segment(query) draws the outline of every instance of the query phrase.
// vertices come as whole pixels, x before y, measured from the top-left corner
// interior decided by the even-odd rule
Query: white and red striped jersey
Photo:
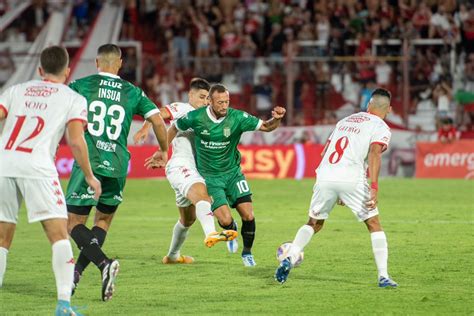
[[[195,168],[194,149],[194,131],[178,131],[176,136],[172,142],[172,156],[168,163],[168,167],[175,166],[183,166],[191,167]],[[165,106],[171,116],[171,124],[175,124],[178,119],[185,116],[189,112],[190,112],[196,109],[188,103],[175,102]]]
[[[378,143],[384,146],[385,151],[389,144],[391,136],[390,129],[382,119],[375,115],[365,112],[360,112],[349,116],[339,121],[328,140],[329,143],[325,154],[319,166],[316,171],[318,181],[358,182],[366,179],[366,173],[368,165],[367,159],[369,150],[371,144]]]
[[[35,178],[39,179],[43,178],[58,177],[54,162],[54,158],[58,144],[64,134],[67,123],[74,120],[80,120],[87,123],[87,104],[86,99],[65,85],[48,81],[33,80],[8,88],[0,97],[0,108],[7,113],[6,119],[3,123],[3,129],[0,133],[0,177]]]

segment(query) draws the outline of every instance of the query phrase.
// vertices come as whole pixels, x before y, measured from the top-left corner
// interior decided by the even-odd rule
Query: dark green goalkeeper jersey
[[[73,81],[69,86],[87,99],[88,107],[88,124],[85,138],[87,142],[90,160],[93,172],[100,175],[115,178],[124,177],[127,173],[130,156],[127,146],[127,139],[134,114],[147,118],[159,112],[155,105],[144,93],[141,89],[115,75],[102,72]]]
[[[211,112],[210,107],[204,107],[193,111],[188,112],[186,116],[177,120],[176,125],[179,130],[184,131],[191,129],[194,131],[195,136],[194,140],[195,144],[197,168],[201,175],[205,176],[213,176],[225,174],[236,171],[240,169],[241,156],[237,148],[242,134],[247,131],[254,131],[259,129],[262,123],[261,120],[245,112],[235,109],[229,108],[226,116],[217,120]]]

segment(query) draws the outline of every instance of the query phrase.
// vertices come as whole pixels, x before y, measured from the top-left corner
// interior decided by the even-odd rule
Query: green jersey
[[[195,135],[194,139],[195,145],[197,166],[198,170],[204,177],[220,175],[240,170],[241,156],[237,148],[242,134],[247,131],[254,131],[259,129],[262,123],[261,120],[245,112],[235,109],[229,108],[226,116],[217,120],[211,112],[210,107],[204,107],[193,111],[188,112],[186,116],[179,119],[176,123],[177,128],[182,131],[192,129]]]
[[[142,90],[117,76],[107,73],[99,73],[73,81],[69,86],[74,90],[86,98],[88,105],[88,124],[85,138],[88,146],[89,156],[93,172],[100,175],[114,178],[125,177],[127,173],[130,156],[127,146],[127,139],[133,117],[136,113],[145,118],[159,112],[154,103],[146,97]]]

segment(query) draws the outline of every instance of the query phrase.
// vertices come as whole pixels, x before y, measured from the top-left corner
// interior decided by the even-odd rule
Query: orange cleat
[[[214,246],[217,243],[223,241],[229,241],[233,240],[238,237],[238,232],[233,230],[223,230],[225,231],[211,233],[205,238],[204,242],[206,246],[210,248]]]
[[[191,264],[194,262],[194,258],[190,256],[187,256],[181,255],[175,260],[173,260],[167,256],[164,256],[162,260],[162,263],[165,264]]]

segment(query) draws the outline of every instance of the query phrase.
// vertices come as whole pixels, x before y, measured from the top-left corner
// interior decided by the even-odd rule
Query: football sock
[[[225,230],[233,230],[237,231],[237,227],[236,223],[234,219],[232,219],[232,223],[228,225],[223,225],[219,222],[218,222],[221,227]]]
[[[82,251],[81,251],[78,258],[76,263],[75,270],[80,274],[84,273],[83,272],[87,267],[91,261],[84,255]],[[106,236],[108,232],[98,226],[94,226],[91,230],[92,232],[96,237],[98,241],[99,246],[102,247],[105,241]]]
[[[208,202],[203,200],[198,202],[197,202],[195,206],[196,208],[196,215],[201,225],[206,236],[211,233],[216,232],[216,226],[215,228],[214,218],[211,209],[211,204]]]
[[[255,219],[254,219],[250,221],[246,221],[242,220],[242,224],[241,233],[244,247],[243,248],[242,255],[249,254],[251,254],[251,250],[254,241],[256,228]]]
[[[296,235],[288,252],[288,256],[289,256],[292,263],[293,264],[298,260],[300,252],[302,251],[311,240],[312,236],[314,235],[314,231],[312,227],[308,225],[303,225],[298,231]]]
[[[0,247],[0,287],[2,287],[4,275],[6,270],[7,260],[8,251],[6,248]]]
[[[52,259],[53,271],[55,276],[58,296],[58,300],[61,300],[69,302],[71,297],[71,293],[73,281],[74,265],[74,261],[72,249],[70,241],[65,239],[55,242],[52,246]]]
[[[179,256],[180,254],[180,250],[188,234],[189,227],[186,227],[178,220],[174,227],[173,232],[172,240],[170,246],[169,251],[167,256],[172,260],[176,260]]]
[[[108,261],[107,257],[101,249],[97,238],[92,231],[88,229],[85,225],[79,224],[74,227],[71,232],[70,236],[76,243],[79,248],[83,254],[101,270],[105,267]]]
[[[371,233],[371,239],[373,252],[376,264],[378,270],[378,274],[379,278],[382,277],[388,278],[388,270],[387,266],[388,256],[388,248],[386,236],[383,231],[379,231]]]

